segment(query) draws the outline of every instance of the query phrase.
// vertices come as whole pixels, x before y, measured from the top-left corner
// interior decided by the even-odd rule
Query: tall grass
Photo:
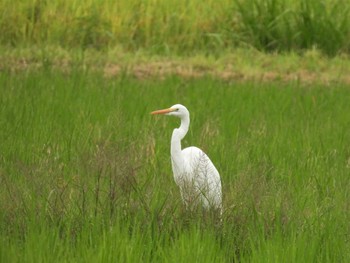
[[[325,87],[321,86],[303,87],[296,83],[283,84],[227,83],[212,79],[184,80],[170,77],[162,81],[140,81],[124,76],[108,80],[98,73],[75,71],[70,74],[52,72],[48,70],[18,74],[0,74],[0,138],[1,144],[0,167],[0,262],[7,262],[79,262],[112,261],[135,262],[143,261],[256,262],[347,262],[349,258],[349,167],[350,163],[349,88],[345,86]],[[183,142],[183,146],[196,145],[205,150],[216,165],[222,176],[224,200],[224,211],[221,223],[209,213],[185,211],[171,172],[169,146],[172,129],[178,125],[178,120],[170,118],[156,118],[148,112],[176,103],[187,105],[191,113],[192,124],[189,133]]]
[[[343,1],[297,1],[292,2],[288,1],[270,0],[265,1],[257,0],[252,0],[244,1],[236,0],[239,12],[242,18],[243,31],[245,36],[246,42],[262,50],[278,50],[276,51],[308,49],[315,47],[330,55],[334,55],[340,52],[348,52],[350,40],[348,27],[350,22],[349,17],[349,6]]]
[[[104,49],[120,47],[126,50],[146,49],[153,53],[176,53],[180,54],[200,52],[214,54],[240,46],[252,46],[259,49],[269,51],[283,51],[294,50],[299,51],[316,47],[329,55],[349,52],[350,36],[349,2],[341,0],[331,1],[317,1],[248,0],[244,1],[239,0],[231,1],[227,0],[202,2],[198,0],[188,1],[163,1],[155,0],[139,1],[104,1],[90,0],[82,2],[78,0],[66,1],[27,0],[14,3],[9,0],[3,0],[0,4],[0,43],[4,45],[16,46],[31,45],[58,45],[68,48],[74,47]]]

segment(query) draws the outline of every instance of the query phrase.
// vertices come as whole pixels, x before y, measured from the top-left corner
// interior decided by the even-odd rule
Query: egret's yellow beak
[[[151,112],[152,115],[159,114],[164,114],[172,112],[176,110],[177,109],[169,108],[167,109],[158,110]]]

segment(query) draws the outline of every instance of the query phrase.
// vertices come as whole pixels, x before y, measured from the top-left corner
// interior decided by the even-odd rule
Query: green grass
[[[308,50],[302,54],[291,52],[282,54],[261,52],[255,49],[238,49],[228,52],[224,52],[219,56],[206,56],[202,54],[186,56],[167,55],[169,56],[153,55],[144,50],[135,53],[124,52],[120,49],[111,49],[106,52],[92,49],[85,50],[75,49],[63,49],[58,46],[48,46],[41,48],[34,47],[18,48],[0,47],[0,69],[7,72],[20,72],[34,69],[47,70],[59,70],[67,73],[82,69],[88,69],[93,72],[104,72],[105,77],[119,77],[124,74],[132,75],[140,79],[164,78],[175,75],[186,78],[193,77],[213,76],[229,81],[262,81],[266,82],[273,81],[297,81],[304,84],[319,84],[331,86],[338,83],[350,84],[350,61],[349,56],[345,55],[330,57],[325,56],[317,49]]]
[[[203,53],[209,55],[219,54],[224,50],[230,50],[240,47],[251,46],[263,51],[288,51],[292,50],[298,52],[308,49],[317,48],[326,54],[332,56],[341,53],[349,53],[350,47],[350,5],[348,1],[340,0],[328,0],[324,1],[314,0],[307,1],[263,0],[223,0],[217,1],[211,0],[204,3],[200,0],[184,1],[134,0],[104,1],[92,0],[57,1],[33,0],[17,1],[3,0],[0,4],[0,45],[21,47],[36,45],[40,47],[51,45],[59,45],[64,48],[92,48],[100,50],[105,50],[116,47],[131,51],[144,49],[154,54],[184,54]]]
[[[104,78],[100,73],[87,71],[55,72],[49,69],[16,73],[0,72],[0,139],[1,143],[0,166],[0,262],[141,262],[348,262],[350,258],[349,240],[350,148],[350,87],[340,84],[330,86],[314,85],[304,86],[297,82],[249,83],[226,82],[208,77],[195,80],[168,77],[164,80],[137,80],[123,74],[113,79]],[[175,118],[150,116],[149,111],[181,103],[187,106],[191,113],[192,122],[189,133],[183,142],[184,146],[195,145],[206,151],[220,172],[223,184],[224,212],[221,224],[209,214],[185,212],[181,202],[179,190],[172,178],[169,152],[171,131],[179,123]]]

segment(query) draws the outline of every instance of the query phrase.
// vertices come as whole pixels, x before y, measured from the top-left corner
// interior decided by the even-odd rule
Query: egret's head
[[[176,104],[167,109],[159,110],[157,110],[150,113],[153,114],[162,114],[166,115],[175,116],[181,118],[186,117],[184,116],[189,116],[189,112],[186,107],[180,104]]]

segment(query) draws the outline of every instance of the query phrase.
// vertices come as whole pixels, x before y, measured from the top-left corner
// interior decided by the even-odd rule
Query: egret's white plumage
[[[171,141],[171,156],[172,168],[175,181],[180,189],[182,198],[186,206],[198,203],[199,202],[206,208],[222,208],[222,195],[220,175],[214,165],[206,154],[200,149],[196,147],[189,147],[182,150],[181,145],[181,140],[184,138],[188,131],[190,122],[190,114],[186,107],[180,104],[177,104],[167,109],[154,111],[152,114],[163,114],[177,117],[181,119],[181,123],[180,127],[173,130]]]

